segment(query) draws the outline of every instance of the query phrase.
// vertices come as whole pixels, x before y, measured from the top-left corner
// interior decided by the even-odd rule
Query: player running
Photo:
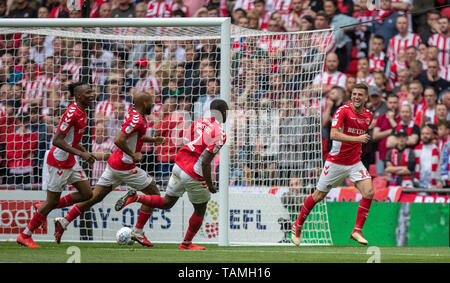
[[[144,142],[164,143],[166,139],[159,137],[152,137],[146,136],[147,124],[145,116],[150,114],[153,106],[153,99],[151,95],[147,93],[137,93],[133,98],[136,109],[130,109],[120,131],[115,138],[114,142],[117,148],[109,158],[107,167],[98,181],[93,191],[92,197],[86,201],[75,205],[64,218],[55,218],[55,240],[59,244],[62,236],[67,227],[71,222],[85,211],[101,201],[116,187],[124,183],[136,190],[140,190],[145,194],[159,195],[159,190],[153,178],[142,169],[136,166],[136,162],[141,162],[143,157],[141,150]],[[132,239],[145,246],[153,246],[153,244],[146,238],[142,229],[153,212],[153,207],[142,205],[140,210],[136,227],[132,233]]]
[[[211,192],[216,194],[217,190],[213,183],[211,173],[211,163],[217,153],[222,147],[226,141],[226,135],[220,123],[226,122],[226,113],[228,106],[224,100],[218,99],[212,101],[210,106],[211,118],[202,118],[194,121],[189,130],[188,143],[184,145],[176,155],[175,162],[164,199],[157,195],[138,195],[135,191],[130,191],[116,202],[115,209],[118,211],[129,204],[135,202],[139,202],[147,206],[162,209],[170,209],[186,191],[190,201],[194,207],[194,211],[189,220],[189,225],[183,241],[180,245],[178,249],[187,250],[204,250],[204,247],[193,244],[192,241],[202,224]]]
[[[356,222],[350,238],[361,244],[367,245],[368,241],[363,236],[361,231],[363,227],[369,211],[374,193],[370,174],[361,161],[362,145],[370,140],[370,136],[366,133],[372,125],[373,116],[371,112],[367,109],[364,106],[368,98],[368,87],[364,84],[355,84],[352,90],[351,97],[351,103],[342,106],[335,112],[332,122],[330,137],[333,141],[332,148],[328,156],[318,182],[317,188],[305,201],[298,217],[292,226],[291,240],[296,246],[300,245],[302,225],[315,205],[315,204],[324,199],[330,189],[341,184],[348,177],[362,194],[362,198],[357,211]]]
[[[71,97],[75,97],[75,103],[70,105],[62,117],[53,140],[53,145],[48,154],[47,159],[47,170],[48,180],[42,185],[47,191],[46,199],[37,209],[24,231],[20,233],[16,241],[20,244],[29,247],[41,247],[33,241],[31,236],[34,231],[44,223],[49,212],[55,208],[59,208],[67,206],[77,202],[88,200],[92,195],[92,191],[87,177],[84,171],[75,158],[75,154],[88,162],[91,168],[96,159],[92,154],[87,152],[85,148],[79,144],[85,131],[88,121],[86,110],[91,105],[94,100],[94,93],[90,86],[83,83],[80,82],[69,85],[69,90]],[[78,192],[71,193],[60,199],[61,193],[66,184],[74,185]]]

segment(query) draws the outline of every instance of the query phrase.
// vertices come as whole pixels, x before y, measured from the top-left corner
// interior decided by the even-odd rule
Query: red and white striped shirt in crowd
[[[265,36],[258,41],[257,46],[266,51],[270,53],[273,52],[280,51],[282,52],[287,48],[288,44],[287,36],[283,34],[279,34],[281,35],[271,35]]]
[[[240,8],[246,11],[250,11],[250,10],[254,9],[254,0],[236,0],[233,10]]]
[[[384,52],[380,52],[379,56],[372,53],[369,57],[369,71],[372,72],[379,70],[380,71],[384,71],[385,69],[385,64],[386,56]]]
[[[439,76],[444,79],[448,81],[450,81],[450,65],[446,65],[448,66],[441,66],[439,69]]]
[[[172,1],[169,5],[170,10],[173,16],[173,12],[177,10],[180,10],[184,12],[185,13],[185,17],[189,17],[189,7],[185,5],[179,5],[181,4],[174,2],[176,1]]]
[[[57,76],[49,77],[51,76],[40,75],[35,80],[31,81],[23,80],[20,82],[23,88],[24,92],[23,99],[34,99],[42,97],[41,106],[45,107],[47,104],[46,100],[47,94],[48,89],[53,88],[59,89],[60,85],[59,80]]]
[[[311,38],[312,42],[312,45],[318,48],[320,50],[319,51],[328,53],[333,52],[336,50],[336,39],[333,33],[329,32],[327,33],[316,33],[312,34]]]
[[[72,61],[68,61],[70,62],[66,62],[61,68],[61,71],[69,71],[72,75],[72,79],[74,82],[78,82],[80,79],[80,70],[81,66],[78,64]],[[93,69],[92,72],[92,82],[95,84],[97,84],[99,79],[98,75]]]
[[[265,31],[267,31],[268,25],[268,23],[270,19],[271,15],[268,11],[264,12],[263,16],[259,18],[259,29]]]
[[[116,148],[115,144],[112,140],[108,138],[101,143],[97,143],[95,139],[93,140],[92,151],[92,152],[105,151],[110,152],[108,153],[112,154]],[[96,160],[93,166],[92,177],[96,182],[99,179],[105,170],[108,164],[107,160]]]
[[[284,20],[285,27],[290,28],[298,28],[299,26],[295,20],[294,20],[296,12],[292,11],[290,13],[284,14],[281,15],[283,22]],[[302,18],[303,16],[307,14],[308,13],[301,12],[303,13],[297,14],[298,19],[299,18]]]
[[[147,77],[148,78],[138,80],[135,86],[137,92],[147,92],[151,89],[154,89],[156,94],[160,93],[160,82],[153,76],[151,75]]]
[[[405,66],[406,52],[407,47],[412,46],[418,47],[421,42],[420,36],[415,33],[409,33],[403,37],[399,34],[396,35],[389,40],[387,51],[387,56],[391,61],[396,63],[403,67]]]
[[[374,78],[372,74],[369,74],[367,77],[363,78],[361,78],[357,77],[356,80],[357,83],[361,83],[364,82],[370,86],[376,86]]]
[[[100,114],[107,117],[115,117],[115,114],[113,102],[110,97],[108,100],[105,100],[98,103],[96,107],[95,114]],[[130,103],[121,98],[117,101],[125,105],[125,112],[128,112],[129,106],[130,108]]]
[[[436,144],[423,145],[421,141],[414,149],[415,156],[416,162],[414,173],[414,181],[422,188],[436,188],[437,182],[440,176],[440,172],[438,171],[440,155],[438,147]],[[427,161],[421,162],[421,158],[426,157],[429,159]],[[423,157],[422,155],[422,151],[426,148],[427,151]],[[425,167],[429,165],[429,168]],[[428,154],[431,153],[431,156]]]
[[[165,1],[158,1],[152,0],[148,2],[147,7],[147,17],[154,18],[152,17],[166,18],[171,16],[172,14],[172,10],[171,12],[169,1],[163,0]]]
[[[292,5],[291,0],[273,0],[273,9],[282,13],[282,14],[286,13],[290,13],[288,12],[291,11]]]
[[[0,117],[6,117],[6,106],[0,103]]]
[[[450,63],[450,36],[445,36],[441,34],[437,33],[431,36],[428,40],[428,45],[431,46],[437,46],[439,50],[438,59],[440,65],[445,67],[449,65]]]
[[[345,86],[347,78],[345,74],[339,71],[337,71],[331,74],[325,71],[319,74],[314,78],[313,85],[320,85],[321,82],[324,85],[339,86],[345,88]]]

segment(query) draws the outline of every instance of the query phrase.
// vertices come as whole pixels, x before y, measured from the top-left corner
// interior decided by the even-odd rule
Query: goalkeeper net
[[[230,153],[228,168],[229,176],[229,215],[228,224],[231,243],[271,244],[288,242],[291,224],[296,218],[305,199],[314,189],[322,167],[321,116],[322,99],[321,82],[315,83],[314,79],[322,73],[331,31],[311,31],[291,33],[269,33],[231,26],[231,55],[221,52],[220,27],[183,26],[174,27],[73,28],[0,28],[1,46],[0,87],[0,185],[0,209],[2,216],[0,239],[10,239],[25,228],[34,211],[34,204],[46,198],[41,186],[46,179],[46,152],[51,148],[53,136],[68,105],[74,103],[67,92],[70,82],[87,81],[97,94],[95,104],[88,111],[89,123],[81,144],[99,159],[91,170],[80,161],[94,186],[106,167],[107,159],[116,148],[113,141],[127,112],[133,106],[132,97],[136,92],[150,92],[154,97],[155,104],[151,114],[146,117],[149,124],[147,135],[165,137],[167,142],[163,145],[145,144],[143,148],[144,160],[138,165],[154,177],[163,194],[173,166],[176,153],[184,144],[184,134],[194,120],[207,116],[211,101],[220,97],[220,66],[222,56],[231,56],[230,111],[227,127],[227,143]],[[128,186],[123,184],[69,227],[63,239],[67,241],[90,240],[113,241],[115,232],[123,226],[135,226],[138,215],[138,206],[119,212],[114,212],[113,204]],[[192,208],[187,198],[168,211],[155,210],[144,229],[152,241],[179,241],[183,236]],[[304,226],[302,240],[304,244],[331,244],[326,208],[323,202],[316,206]],[[217,242],[220,200],[214,195],[209,204],[206,218],[197,240]],[[36,232],[35,240],[52,240],[53,225],[46,225]],[[218,185],[220,152],[213,163],[213,176]],[[55,209],[48,217],[65,216],[69,208]],[[68,185],[62,195],[73,192],[74,188]]]

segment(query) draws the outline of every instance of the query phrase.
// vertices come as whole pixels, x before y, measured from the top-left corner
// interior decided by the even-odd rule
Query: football
[[[131,234],[132,230],[128,227],[123,227],[117,231],[116,236],[116,240],[118,244],[123,245],[131,245],[135,242],[131,239]]]

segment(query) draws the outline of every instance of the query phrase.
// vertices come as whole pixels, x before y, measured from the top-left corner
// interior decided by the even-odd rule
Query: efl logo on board
[[[23,231],[23,230],[31,219],[35,211],[33,204],[40,202],[41,201],[19,200],[0,200],[0,234],[17,234]],[[35,231],[34,234],[47,234],[47,224],[45,221],[43,225]]]

